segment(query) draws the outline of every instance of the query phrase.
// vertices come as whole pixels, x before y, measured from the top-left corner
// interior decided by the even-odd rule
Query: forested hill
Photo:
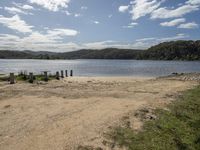
[[[200,40],[198,41],[184,41],[168,42],[162,43],[158,45],[154,46],[150,48],[145,52],[144,53],[142,58],[145,59],[152,59],[169,60],[200,60]]]
[[[200,41],[174,41],[172,42],[165,42],[158,45],[152,47],[146,50],[141,50],[123,49],[109,48],[101,50],[82,50],[70,52],[62,53],[47,52],[39,51],[41,52],[25,51],[0,51],[0,58],[5,59],[129,59],[150,60],[200,60]]]

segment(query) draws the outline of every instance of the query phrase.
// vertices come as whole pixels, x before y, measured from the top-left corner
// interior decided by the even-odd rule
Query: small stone
[[[4,108],[8,108],[12,106],[10,105],[5,105]]]

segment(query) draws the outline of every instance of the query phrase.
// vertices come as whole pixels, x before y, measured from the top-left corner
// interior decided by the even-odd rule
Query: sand
[[[178,79],[162,78],[158,79],[152,78],[111,77],[75,77],[71,78],[67,78],[59,81],[51,81],[47,83],[43,83],[43,82],[31,84],[22,82],[12,85],[5,82],[0,82],[0,150],[75,150],[79,145],[99,147],[110,150],[111,148],[103,144],[105,138],[104,135],[112,127],[122,124],[123,119],[137,111],[144,108],[164,108],[169,103],[174,100],[177,95],[181,92],[191,88],[197,85],[197,81],[185,81]],[[135,117],[132,116],[131,121],[131,126],[136,130],[141,130],[142,122]]]

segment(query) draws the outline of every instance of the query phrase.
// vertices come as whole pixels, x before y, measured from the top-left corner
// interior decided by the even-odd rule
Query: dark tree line
[[[152,47],[146,50],[139,50],[125,49],[109,48],[101,50],[86,50],[86,49],[77,51],[62,53],[46,52],[40,51],[42,52],[22,51],[0,51],[0,58],[9,59],[127,59],[148,60],[200,60],[200,41],[173,41],[171,42],[165,42]]]

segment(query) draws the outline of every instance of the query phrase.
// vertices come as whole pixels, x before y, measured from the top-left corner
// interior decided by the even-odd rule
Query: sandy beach
[[[128,119],[131,126],[136,130],[140,130],[142,125],[142,121],[132,114],[136,113],[141,109],[148,108],[146,109],[164,108],[166,105],[174,100],[180,92],[192,88],[197,85],[197,81],[184,80],[187,78],[174,77],[158,78],[112,77],[72,77],[58,81],[54,80],[47,83],[41,82],[32,84],[20,82],[10,86],[7,82],[0,82],[0,149],[3,150],[56,150],[74,150],[78,148],[78,146],[91,146],[109,150],[111,148],[103,144],[104,138],[104,134],[111,128],[124,123],[124,118]]]

